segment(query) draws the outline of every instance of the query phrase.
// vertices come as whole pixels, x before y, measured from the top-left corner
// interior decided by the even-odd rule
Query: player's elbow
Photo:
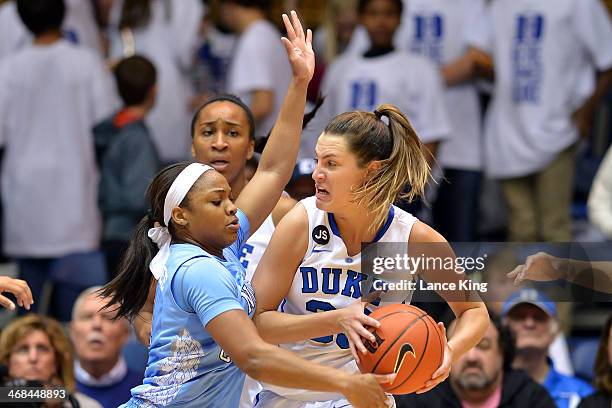
[[[238,367],[245,373],[252,378],[256,380],[262,380],[262,375],[267,371],[267,361],[269,361],[269,357],[275,347],[262,341],[254,342],[244,348],[239,358],[235,362]]]

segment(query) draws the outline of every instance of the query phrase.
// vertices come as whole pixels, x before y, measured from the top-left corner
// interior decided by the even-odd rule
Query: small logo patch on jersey
[[[219,359],[224,362],[226,363],[230,363],[232,362],[231,358],[227,355],[223,349],[222,348],[219,355]]]
[[[329,231],[326,226],[322,225],[317,225],[312,231],[312,238],[317,244],[321,245],[325,245],[329,242],[330,238],[330,234]]]
[[[399,351],[394,370],[394,374],[395,373],[399,372],[407,354],[411,354],[416,359],[416,355],[413,347],[410,343],[406,343],[401,346],[401,347]]]

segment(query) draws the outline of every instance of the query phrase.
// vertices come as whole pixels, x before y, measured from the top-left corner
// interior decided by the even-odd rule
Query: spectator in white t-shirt
[[[94,251],[99,247],[100,231],[100,218],[97,207],[97,189],[98,175],[95,162],[93,136],[91,130],[95,123],[111,113],[116,106],[117,99],[111,78],[101,58],[94,52],[86,48],[77,46],[63,39],[60,29],[65,9],[63,0],[17,0],[17,7],[20,17],[34,36],[34,43],[0,60],[0,142],[5,151],[2,172],[2,201],[4,208],[4,227],[3,234],[6,254],[17,259],[20,277],[28,283],[36,300],[32,308],[37,311],[43,301],[41,295],[45,281],[50,278],[63,281],[55,288],[52,313],[61,320],[68,321],[73,301],[84,288],[94,284],[103,284],[106,278],[101,255]],[[77,263],[81,269],[75,274],[72,268]],[[87,274],[77,273],[85,269]]]
[[[126,0],[114,0],[110,12],[108,34],[110,43],[109,56],[113,62],[138,53],[152,61],[158,72],[158,89],[156,103],[146,121],[150,129],[162,162],[169,163],[187,159],[190,153],[189,134],[189,125],[191,118],[190,101],[193,96],[192,84],[188,73],[192,66],[198,42],[198,33],[204,12],[201,0],[152,0],[144,2],[138,2]]]
[[[74,0],[66,0],[66,15],[62,25],[62,33],[65,38],[73,43],[85,46],[97,52],[101,52],[101,40],[99,31],[95,19],[92,1]],[[17,10],[15,1],[8,1],[0,6],[0,58],[20,49],[32,42],[32,36],[20,19]]]
[[[497,0],[490,4],[488,23],[480,36],[474,39],[473,45],[492,54],[495,64],[495,84],[494,95],[485,126],[485,162],[487,173],[500,180],[509,208],[509,239],[513,241],[569,241],[571,237],[570,207],[572,200],[574,165],[574,147],[580,135],[588,136],[594,110],[612,81],[612,26],[609,14],[599,0]]]
[[[269,2],[266,0],[228,0],[223,3],[223,16],[226,16],[226,24],[239,35],[227,79],[227,89],[229,93],[239,96],[249,107],[253,113],[256,123],[256,136],[263,136],[268,134],[272,128],[278,114],[291,78],[291,69],[287,59],[285,50],[280,40],[281,35],[275,27],[265,19],[264,9]]]
[[[476,34],[485,10],[485,0],[411,0],[402,2],[404,6],[401,24],[393,39],[395,48],[426,57],[440,67],[446,87],[444,95],[448,111],[451,128],[450,136],[440,144],[437,159],[444,171],[444,177],[439,183],[438,193],[433,208],[433,220],[436,227],[449,241],[474,241],[476,237],[476,225],[478,213],[478,204],[482,174],[482,162],[481,111],[471,61],[470,38]],[[366,30],[361,26],[355,32],[349,46],[349,52],[363,52],[371,46]]]
[[[431,61],[424,57],[412,55],[405,51],[395,49],[393,45],[393,37],[400,24],[403,6],[401,0],[367,0],[359,2],[359,12],[361,24],[366,28],[371,42],[370,48],[364,53],[345,53],[335,60],[327,70],[323,82],[321,94],[326,98],[319,112],[308,129],[306,137],[310,143],[313,154],[317,136],[323,131],[323,125],[336,115],[346,111],[357,110],[372,111],[381,103],[390,103],[396,105],[407,115],[421,139],[434,156],[438,142],[448,137],[450,128],[444,97],[444,84],[438,69]]]

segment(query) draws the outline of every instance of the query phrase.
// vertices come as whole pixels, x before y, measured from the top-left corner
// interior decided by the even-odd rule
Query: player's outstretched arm
[[[256,380],[281,386],[327,392],[334,392],[343,394],[353,406],[366,408],[387,407],[387,397],[379,384],[392,382],[396,374],[382,375],[365,374],[351,375],[344,371],[317,364],[301,358],[289,351],[267,343],[261,338],[252,322],[243,310],[229,310],[212,319],[206,326],[207,331],[241,370]]]
[[[295,165],[300,145],[300,139],[308,85],[314,73],[315,59],[312,47],[312,34],[310,30],[304,31],[296,13],[292,11],[290,20],[288,16],[282,15],[287,31],[287,38],[282,39],[292,68],[293,76],[278,117],[261,157],[258,168],[252,179],[243,190],[237,199],[236,204],[247,216],[249,220],[251,231],[255,231],[271,212],[277,203],[285,186],[289,180]]]
[[[528,256],[524,264],[519,265],[512,271],[507,274],[509,278],[514,279],[515,286],[526,280],[546,282],[546,281],[563,280],[586,287],[600,292],[612,294],[612,262],[608,261],[602,261],[592,262],[556,257],[543,252],[538,253]]]
[[[452,290],[438,291],[439,295],[446,301],[456,317],[457,327],[452,338],[446,343],[443,363],[421,390],[416,391],[420,393],[428,391],[447,378],[450,372],[451,364],[470,349],[476,346],[484,334],[489,324],[489,316],[485,305],[474,291],[461,289],[460,281],[469,278],[463,273],[459,273],[455,270],[439,269],[435,268],[446,263],[434,262],[427,262],[426,265],[432,269],[423,268],[417,272],[428,282],[445,283],[453,283],[456,289]],[[454,252],[443,236],[423,222],[417,221],[413,227],[408,240],[410,249],[414,253],[423,254],[424,259],[456,259]]]
[[[253,284],[257,301],[257,308],[254,321],[260,334],[265,341],[275,344],[290,343],[347,331],[347,327],[353,327],[352,331],[359,340],[359,335],[374,337],[362,325],[378,325],[378,322],[364,314],[363,305],[359,303],[353,307],[304,315],[296,315],[278,312],[277,310],[282,300],[289,292],[297,270],[307,251],[309,226],[306,209],[299,203],[279,222],[254,275]],[[366,349],[360,341],[362,351]]]
[[[1,295],[4,292],[9,292],[15,295],[18,305],[28,310],[34,302],[30,288],[24,280],[4,276],[0,276],[0,307],[1,306],[10,310],[15,310],[15,304],[5,296]]]

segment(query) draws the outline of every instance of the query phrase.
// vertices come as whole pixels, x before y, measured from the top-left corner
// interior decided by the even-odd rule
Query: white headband
[[[169,232],[168,227],[172,214],[172,210],[180,205],[191,188],[203,173],[214,168],[207,165],[196,163],[192,163],[183,170],[176,178],[173,182],[165,198],[164,205],[164,222],[165,226],[157,226],[148,230],[148,237],[159,246],[159,251],[150,263],[149,267],[152,273],[159,283],[162,288],[167,277],[167,269],[166,265],[170,252],[171,236]]]

